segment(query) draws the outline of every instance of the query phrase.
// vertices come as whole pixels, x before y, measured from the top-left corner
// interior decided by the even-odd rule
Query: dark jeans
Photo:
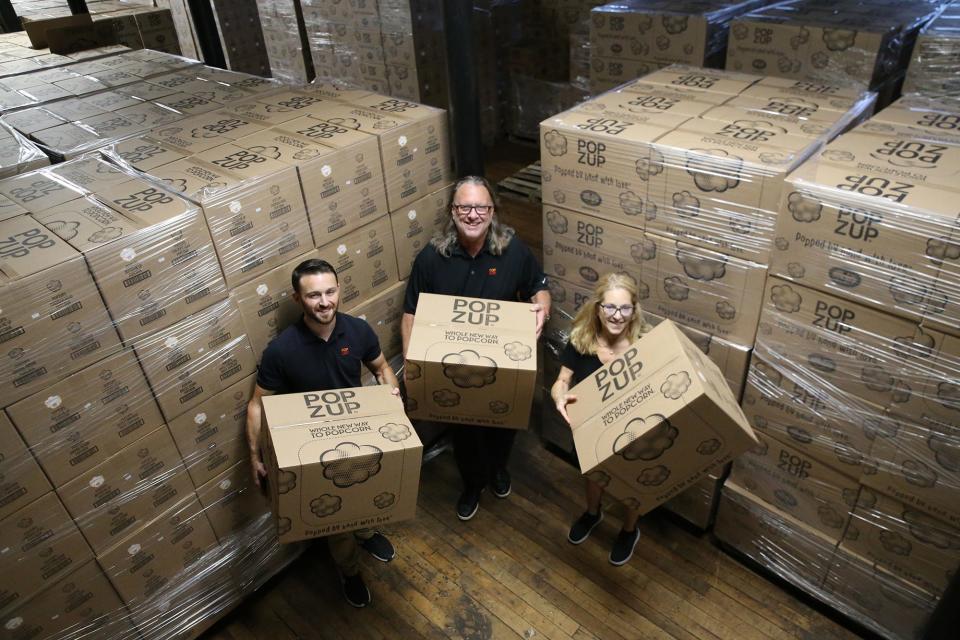
[[[463,484],[465,489],[480,489],[493,479],[495,471],[506,467],[517,431],[513,429],[459,425],[452,425],[454,454]]]

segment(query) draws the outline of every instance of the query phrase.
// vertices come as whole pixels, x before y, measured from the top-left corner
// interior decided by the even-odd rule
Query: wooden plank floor
[[[577,547],[565,541],[570,522],[582,509],[580,476],[575,469],[543,449],[533,434],[523,433],[517,442],[511,464],[514,475],[513,494],[503,501],[485,492],[477,517],[466,523],[457,520],[454,505],[460,486],[452,456],[447,452],[424,465],[417,519],[387,529],[399,552],[393,562],[385,565],[364,554],[363,571],[373,594],[373,606],[359,610],[348,606],[342,598],[324,542],[314,542],[305,554],[203,636],[207,640],[446,638],[468,640],[522,638],[632,640],[651,638],[699,640],[782,638],[837,640],[856,636],[718,550],[709,542],[656,511],[641,520],[642,537],[632,561],[620,568],[609,565],[606,556],[620,524],[608,516],[587,542]]]

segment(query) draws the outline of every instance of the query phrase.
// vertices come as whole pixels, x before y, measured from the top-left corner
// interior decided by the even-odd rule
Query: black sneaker
[[[596,514],[592,514],[588,511],[584,512],[572,526],[568,535],[568,541],[576,545],[580,544],[586,540],[594,529],[603,519],[603,515],[602,510]]]
[[[360,574],[358,573],[352,576],[341,576],[341,583],[343,594],[347,602],[352,606],[358,608],[362,608],[368,605],[372,602],[372,597]]]
[[[457,503],[457,514],[459,519],[464,521],[470,520],[477,512],[479,505],[480,496],[484,488],[479,489],[466,489],[460,496]]]
[[[502,499],[507,497],[510,495],[512,488],[510,473],[505,469],[498,469],[495,473],[493,484],[493,492],[496,497]]]
[[[396,553],[394,547],[387,537],[376,531],[370,538],[360,540],[360,546],[378,560],[385,562],[389,562],[395,557]]]
[[[609,558],[610,563],[616,566],[622,565],[629,561],[633,554],[634,549],[640,537],[639,526],[634,531],[630,532],[621,530],[614,542]]]

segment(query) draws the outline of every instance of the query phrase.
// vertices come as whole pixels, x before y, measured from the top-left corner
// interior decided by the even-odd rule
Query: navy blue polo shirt
[[[537,292],[548,288],[546,276],[530,249],[515,235],[500,255],[492,255],[486,246],[474,257],[470,256],[459,243],[454,246],[449,257],[442,256],[432,244],[424,247],[416,257],[407,286],[404,307],[406,313],[415,314],[420,292],[506,301],[528,301]]]
[[[303,319],[287,328],[271,341],[263,353],[258,373],[257,384],[263,389],[277,393],[296,393],[361,386],[361,367],[380,356],[381,350],[377,336],[367,322],[362,319],[337,312],[335,328],[328,341],[321,340],[306,325]]]

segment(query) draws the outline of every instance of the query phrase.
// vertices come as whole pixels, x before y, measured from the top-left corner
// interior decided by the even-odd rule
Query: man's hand
[[[531,304],[530,310],[536,313],[536,337],[539,339],[545,323],[549,319],[548,312],[548,308],[538,303]]]

